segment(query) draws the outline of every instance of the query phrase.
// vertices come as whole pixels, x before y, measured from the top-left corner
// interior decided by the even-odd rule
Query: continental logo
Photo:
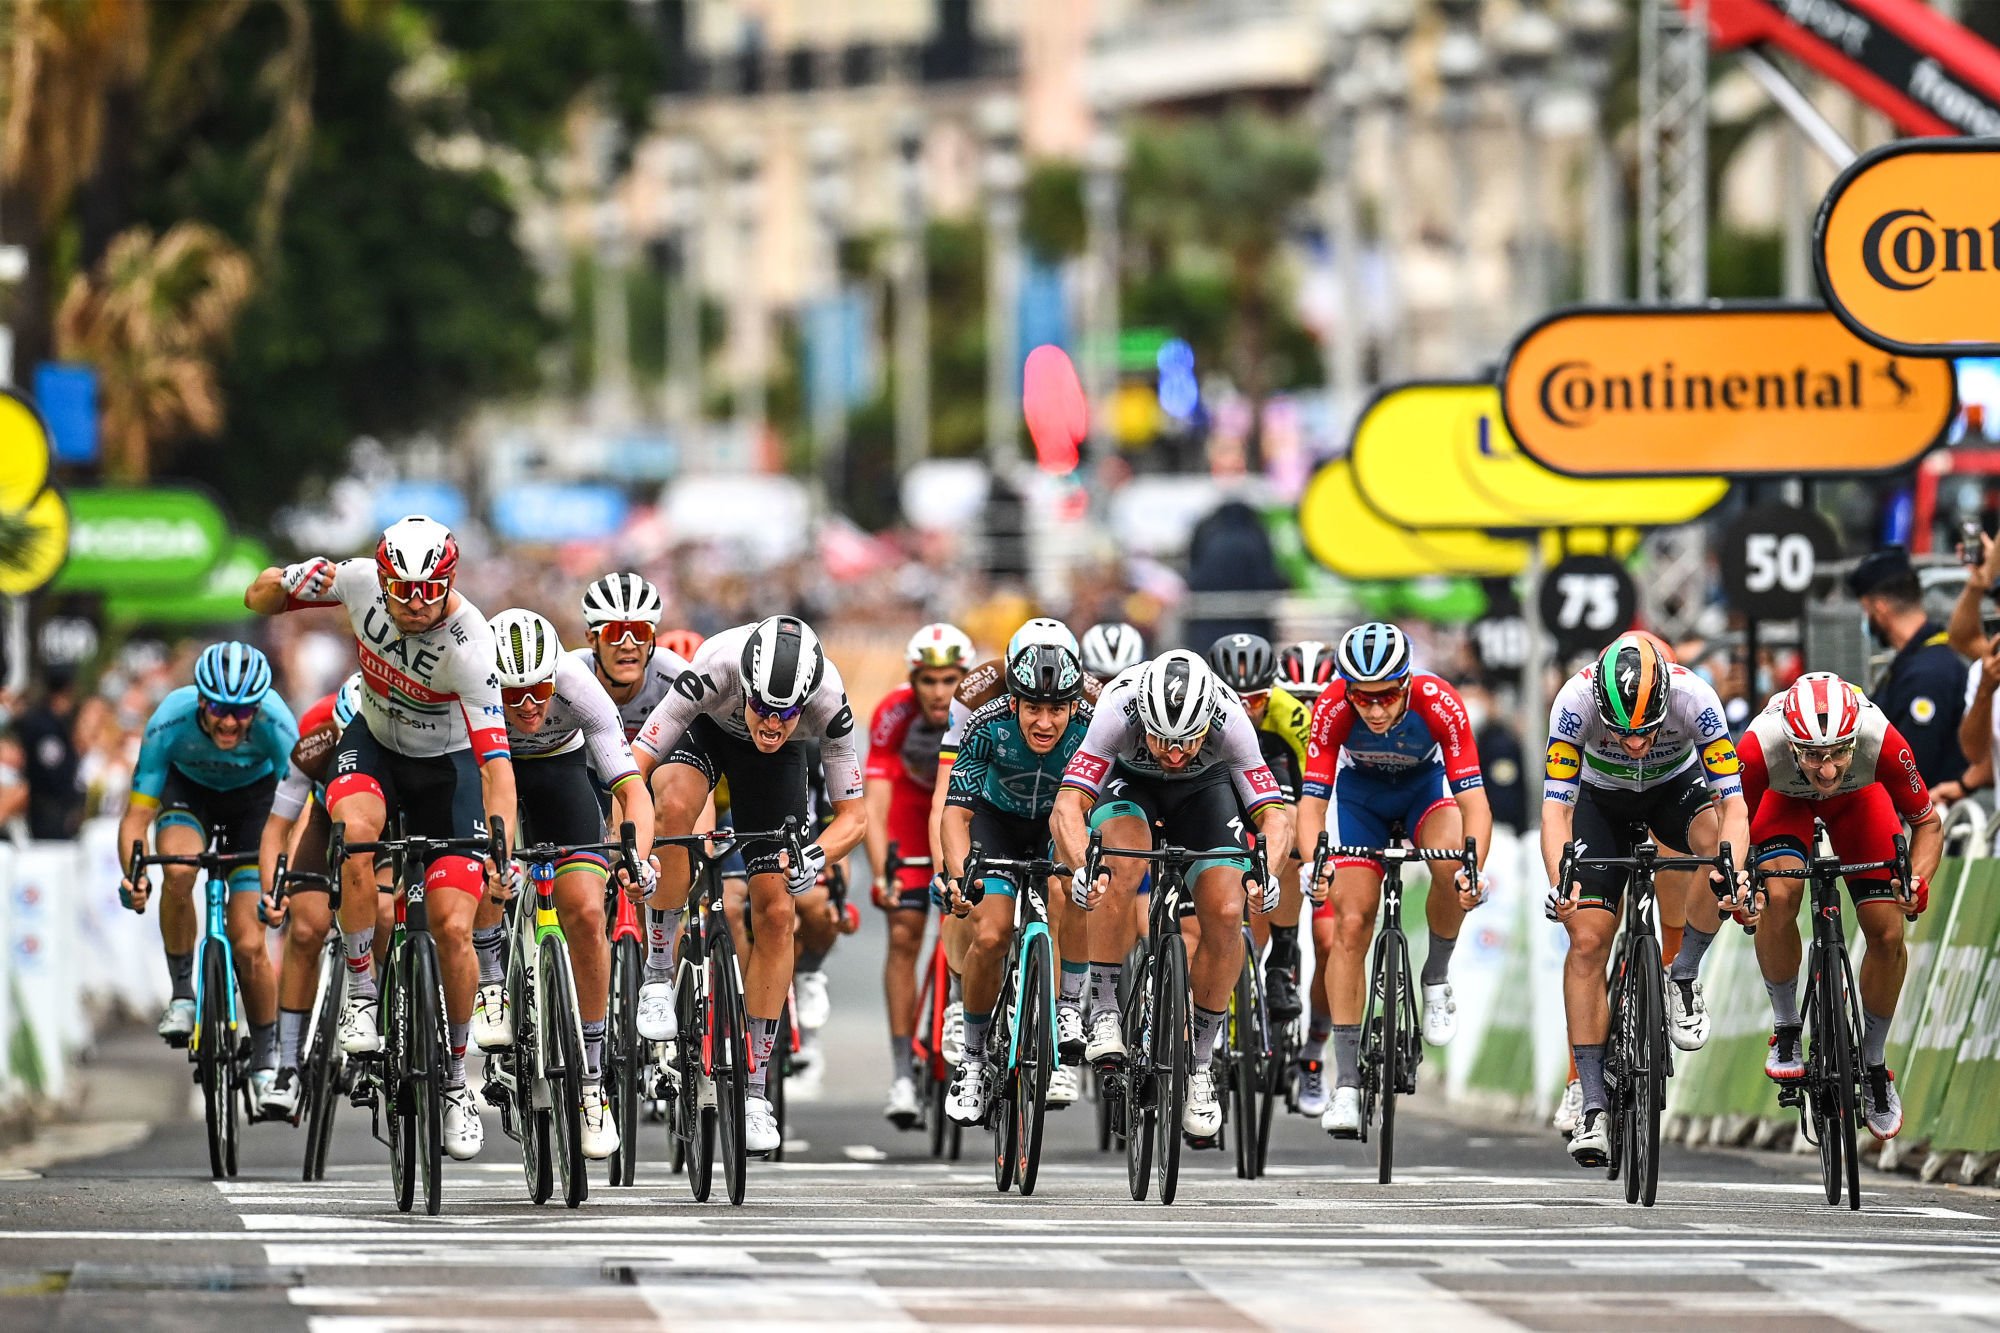
[[[1702,752],[1702,762],[1709,773],[1719,777],[1737,775],[1741,770],[1741,762],[1731,740],[1725,736],[1710,743]]]
[[[1550,780],[1565,782],[1575,781],[1579,776],[1581,764],[1580,752],[1575,746],[1563,741],[1551,741],[1546,752],[1545,773]]]
[[[1858,336],[1885,350],[1912,355],[1994,355],[2000,351],[1989,313],[2000,298],[2000,149],[1991,143],[1917,140],[1888,146],[1859,158],[1836,181],[1820,211],[1814,259],[1828,305]]]
[[[1659,309],[1626,308],[1559,312],[1528,331],[1513,349],[1502,378],[1502,403],[1506,421],[1520,447],[1545,466],[1574,476],[1868,474],[1906,466],[1940,439],[1955,414],[1955,391],[1950,363],[1890,356],[1858,338],[1838,318],[1821,308],[1759,304]]]

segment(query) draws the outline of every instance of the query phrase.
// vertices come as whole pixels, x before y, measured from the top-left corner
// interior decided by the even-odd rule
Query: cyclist
[[[1138,630],[1125,622],[1103,622],[1088,628],[1079,643],[1080,658],[1085,672],[1100,688],[1122,672],[1139,665],[1144,661],[1144,641]]]
[[[1468,713],[1456,691],[1439,676],[1415,669],[1411,644],[1398,626],[1372,621],[1347,631],[1335,652],[1337,675],[1317,699],[1300,813],[1301,843],[1310,846],[1325,827],[1336,844],[1385,847],[1399,830],[1419,847],[1453,848],[1475,838],[1481,866],[1490,848],[1492,820]],[[1382,866],[1373,859],[1337,857],[1311,889],[1333,918],[1327,977],[1336,1084],[1320,1124],[1335,1138],[1356,1138],[1361,1132],[1360,1026],[1364,1013],[1368,955],[1381,895]],[[1450,862],[1435,862],[1425,904],[1429,943],[1420,977],[1424,1041],[1442,1047],[1455,1035],[1456,1020],[1448,969],[1465,913],[1481,901],[1484,883],[1464,883],[1464,870]]]
[[[1739,762],[1716,691],[1700,677],[1668,662],[1656,642],[1623,634],[1560,689],[1551,708],[1545,770],[1541,847],[1551,885],[1549,914],[1564,925],[1571,940],[1564,971],[1565,1011],[1583,1094],[1582,1116],[1568,1147],[1579,1166],[1602,1166],[1608,1159],[1603,1069],[1608,1007],[1605,976],[1627,876],[1620,870],[1580,870],[1572,884],[1557,883],[1565,843],[1613,857],[1625,857],[1648,830],[1666,854],[1715,855],[1722,840],[1744,849],[1750,844]],[[1691,894],[1683,942],[1667,979],[1669,1035],[1680,1050],[1697,1050],[1707,1038],[1708,1019],[1697,979],[1699,964],[1721,923],[1715,894]],[[1742,905],[1747,876],[1739,871],[1737,885],[1723,886],[1733,906]]]
[[[983,1121],[991,1090],[984,1052],[1015,922],[1015,884],[1002,876],[986,877],[980,902],[972,906],[965,896],[964,867],[971,843],[999,859],[1024,860],[1050,854],[1048,819],[1066,766],[1082,742],[1093,714],[1082,698],[1085,676],[1077,654],[1065,643],[1029,640],[1008,658],[1004,696],[982,705],[967,725],[954,767],[943,822],[943,871],[938,880],[953,914],[969,921],[964,959],[964,1051],[949,1092],[946,1113],[957,1123],[971,1127]],[[1052,882],[1047,897],[1052,904],[1060,897],[1060,886]]]
[[[586,663],[616,707],[629,743],[688,662],[678,649],[688,631],[657,632],[664,604],[656,586],[636,573],[609,573],[587,586],[580,602],[588,639],[587,646],[572,650],[570,655]]]
[[[1278,682],[1296,698],[1310,705],[1337,675],[1337,654],[1332,646],[1319,641],[1303,640],[1289,646],[1279,655]]]
[[[510,608],[488,623],[496,645],[496,668],[515,768],[523,841],[573,845],[601,841],[605,822],[596,798],[597,782],[610,789],[614,828],[629,820],[649,841],[655,814],[647,784],[640,779],[614,702],[585,663],[564,652],[553,624],[535,612]],[[619,1147],[619,1134],[602,1091],[602,1052],[607,1016],[610,963],[605,924],[605,881],[612,868],[604,854],[579,851],[555,864],[554,901],[570,957],[583,1040],[581,1147],[586,1158],[604,1159]],[[481,980],[473,1018],[473,1039],[486,1052],[512,1046],[514,1035],[505,982],[503,892],[488,892],[475,915],[472,936]],[[640,897],[650,894],[655,870],[650,860],[641,857],[641,884],[625,886]]]
[[[868,821],[866,849],[873,873],[872,901],[888,916],[888,941],[882,977],[890,1030],[892,1079],[884,1114],[898,1129],[916,1129],[922,1116],[915,1085],[916,968],[928,918],[930,874],[918,868],[887,870],[888,846],[897,843],[899,857],[928,858],[932,853],[930,818],[942,744],[955,692],[973,664],[973,647],[967,635],[951,624],[935,623],[919,628],[905,647],[907,681],[882,698],[871,720],[864,782]],[[824,1009],[824,975],[815,971],[818,1007]],[[807,997],[799,996],[802,1014]]]
[[[386,528],[373,557],[335,563],[318,557],[262,572],[244,597],[250,610],[272,616],[305,608],[342,606],[356,635],[364,681],[360,722],[342,733],[328,788],[329,814],[356,843],[379,839],[394,805],[408,835],[445,839],[484,838],[494,816],[514,827],[515,790],[490,629],[479,609],[454,589],[459,549],[449,529],[429,517],[414,514]],[[470,939],[474,913],[485,888],[486,871],[479,857],[455,853],[434,857],[426,868],[428,917],[439,955],[451,1053],[443,1094],[443,1146],[458,1161],[475,1157],[484,1142],[477,1103],[465,1084],[464,1062],[479,970]],[[376,921],[373,859],[356,854],[342,866],[341,922],[349,969],[349,997],[339,1025],[342,1048],[351,1054],[381,1050],[377,980],[371,957]]]
[[[1802,949],[1797,917],[1804,888],[1802,861],[1813,844],[1815,815],[1825,822],[1834,852],[1844,863],[1891,860],[1895,835],[1909,823],[1911,883],[1903,886],[1886,870],[1846,879],[1866,945],[1859,968],[1864,1113],[1871,1133],[1883,1142],[1900,1132],[1902,1104],[1884,1051],[1906,970],[1903,913],[1927,907],[1928,886],[1942,855],[1942,827],[1911,747],[1881,710],[1833,672],[1803,675],[1749,724],[1740,748],[1751,835],[1760,867],[1797,873],[1767,878],[1754,945],[1774,1012],[1774,1031],[1764,1071],[1775,1081],[1803,1078],[1798,985]]]
[[[809,817],[804,740],[817,737],[834,818],[795,864],[775,842],[759,840],[742,848],[749,876],[753,933],[743,980],[751,1042],[745,1114],[745,1148],[763,1155],[780,1146],[775,1114],[765,1094],[767,1067],[794,966],[795,897],[812,889],[825,867],[846,857],[866,834],[866,815],[852,713],[841,678],[811,628],[793,616],[778,616],[711,636],[650,717],[634,745],[642,777],[665,768],[657,784],[660,828],[668,835],[691,834],[718,780],[728,778],[737,825],[761,830]],[[672,984],[651,982],[642,987],[638,1031],[647,1040],[667,1040]],[[673,941],[690,887],[687,858],[670,857],[659,876]]]
[[[134,768],[130,801],[118,827],[120,856],[153,827],[158,855],[199,856],[216,836],[223,854],[255,853],[279,778],[299,733],[291,709],[271,690],[272,672],[262,651],[234,641],[209,645],[196,660],[193,685],[171,691],[149,719]],[[260,1111],[275,1086],[278,1064],[276,989],[257,906],[262,882],[257,865],[230,872],[226,924],[233,962],[252,1029],[251,1098]],[[156,1030],[171,1045],[186,1047],[195,1025],[195,964],[203,913],[194,900],[195,868],[164,867],[160,923],[171,982],[171,998]],[[149,875],[135,883],[121,878],[121,894],[134,912],[143,913],[152,888]]]
[[[1312,710],[1276,683],[1276,656],[1268,640],[1253,634],[1233,634],[1219,639],[1210,647],[1207,660],[1220,679],[1235,691],[1256,728],[1261,753],[1295,812],[1310,738]],[[1303,895],[1290,863],[1273,869],[1281,881],[1281,900],[1276,912],[1254,924],[1260,934],[1268,932],[1269,953],[1265,962],[1267,1003],[1273,1020],[1286,1024],[1300,1015],[1301,1007],[1297,975],[1300,962],[1298,931]]]
[[[1284,866],[1292,846],[1293,816],[1262,757],[1247,713],[1199,656],[1175,649],[1113,682],[1101,697],[1086,738],[1066,769],[1050,823],[1060,859],[1076,868],[1071,900],[1088,910],[1107,901],[1110,940],[1092,933],[1092,1012],[1086,1057],[1094,1062],[1125,1055],[1115,987],[1126,955],[1139,863],[1110,857],[1096,883],[1085,880],[1088,831],[1098,827],[1107,847],[1148,848],[1156,822],[1168,840],[1194,850],[1248,845],[1245,813],[1264,836],[1269,864]],[[1189,870],[1199,933],[1190,964],[1192,1068],[1182,1129],[1198,1143],[1214,1139],[1222,1119],[1211,1063],[1241,964],[1246,856],[1198,860]],[[1279,904],[1276,877],[1271,876],[1253,909],[1267,915]]]

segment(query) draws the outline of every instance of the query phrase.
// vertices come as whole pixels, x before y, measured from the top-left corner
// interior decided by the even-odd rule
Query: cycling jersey
[[[1667,782],[1698,762],[1711,793],[1719,799],[1742,794],[1741,763],[1729,733],[1722,705],[1713,687],[1699,676],[1676,664],[1668,669],[1671,686],[1667,714],[1647,753],[1636,760],[1625,751],[1620,738],[1602,724],[1593,699],[1594,663],[1575,674],[1558,693],[1551,709],[1545,765],[1544,800],[1576,805],[1580,784],[1604,790],[1642,791]]]
[[[979,664],[967,673],[954,695],[940,752],[941,760],[947,764],[953,762],[965,729],[973,713],[994,699],[1006,697],[1003,659],[993,658]],[[1100,682],[1086,674],[1084,678],[1082,702],[1094,706],[1101,696]]]
[[[176,772],[196,786],[218,792],[231,791],[283,775],[300,734],[292,712],[276,693],[267,694],[241,742],[231,750],[221,749],[200,725],[200,692],[191,684],[168,693],[148,722],[133,773],[132,797],[135,802],[158,806],[171,774]]]
[[[338,563],[329,600],[287,599],[287,608],[344,606],[356,637],[364,682],[361,715],[384,750],[411,757],[435,757],[470,748],[479,764],[509,755],[495,661],[495,644],[485,616],[465,597],[434,628],[406,637],[394,627],[373,559],[359,558]]]
[[[742,681],[741,660],[745,644],[757,626],[745,624],[710,637],[648,718],[633,744],[656,761],[666,759],[697,718],[706,717],[726,735],[754,747],[744,716],[748,697]],[[806,703],[787,749],[809,738],[822,740],[822,764],[830,798],[834,803],[861,798],[863,785],[854,732],[854,719],[839,671],[829,658],[817,687]]]
[[[569,653],[558,659],[554,685],[542,726],[532,734],[520,729],[509,714],[507,729],[509,746],[516,759],[531,760],[582,750],[586,751],[591,770],[610,787],[638,774],[616,707],[588,663]]]
[[[1028,744],[1012,708],[1005,699],[996,699],[979,708],[968,724],[959,755],[952,768],[946,804],[972,810],[984,804],[1006,815],[1046,822],[1070,760],[1081,747],[1092,724],[1093,711],[1088,704],[1079,704],[1064,732],[1047,755],[1037,755]]]
[[[1311,706],[1295,697],[1284,686],[1272,686],[1263,719],[1257,725],[1260,732],[1278,739],[1291,751],[1296,772],[1302,777],[1306,771],[1309,755],[1313,715]]]
[[[1170,784],[1205,779],[1225,769],[1246,814],[1253,815],[1265,807],[1282,802],[1283,794],[1262,757],[1255,730],[1237,697],[1225,688],[1217,692],[1206,741],[1190,763],[1179,769],[1167,770],[1152,756],[1139,713],[1138,674],[1117,677],[1103,694],[1084,740],[1065,770],[1062,785],[1080,790],[1095,800],[1102,792],[1114,764],[1141,779]]]
[[[1746,730],[1740,750],[1743,796],[1754,814],[1766,792],[1800,801],[1830,801],[1877,784],[1885,788],[1901,817],[1913,824],[1929,818],[1934,808],[1926,785],[1919,773],[1913,748],[1875,703],[1863,698],[1853,758],[1835,791],[1821,793],[1799,768],[1785,730],[1782,695],[1775,698]]]
[[[681,673],[687,669],[688,663],[676,654],[664,648],[656,646],[650,659],[642,669],[639,685],[632,698],[622,703],[613,701],[628,744],[636,739],[647,718]],[[594,649],[588,645],[567,651],[566,657],[580,662],[593,676],[597,676]],[[604,685],[600,676],[597,683]]]
[[[1327,800],[1332,794],[1337,775],[1351,772],[1368,778],[1393,782],[1427,780],[1431,771],[1441,768],[1450,792],[1455,795],[1484,786],[1469,715],[1454,687],[1432,673],[1418,672],[1409,677],[1407,705],[1395,723],[1379,735],[1361,721],[1359,712],[1348,699],[1347,682],[1337,679],[1324,689],[1314,707],[1303,789],[1305,795]]]
[[[290,751],[289,763],[273,797],[271,813],[287,820],[297,819],[310,796],[323,793],[323,785],[332,764],[340,733],[335,714],[337,691],[318,700],[299,720],[300,737]]]
[[[947,727],[928,723],[911,686],[905,684],[894,690],[879,703],[871,720],[865,778],[895,783],[900,795],[904,789],[927,800],[935,786],[939,765],[939,750]]]

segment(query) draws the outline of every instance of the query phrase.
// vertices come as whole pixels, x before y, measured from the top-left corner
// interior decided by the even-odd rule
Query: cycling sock
[[[1572,1049],[1581,1085],[1584,1111],[1603,1111],[1608,1108],[1604,1079],[1605,1044],[1601,1043],[1573,1045]]]
[[[912,1065],[914,1057],[913,1040],[911,1034],[896,1034],[892,1032],[890,1040],[892,1079],[912,1077]]]
[[[1359,1088],[1361,1083],[1360,1060],[1361,1026],[1357,1024],[1334,1024],[1331,1028],[1332,1047],[1334,1056],[1335,1086]]]
[[[602,1051],[607,1020],[598,1020],[594,1022],[582,1022],[581,1027],[584,1044],[584,1079],[589,1082],[598,1082],[601,1078]]]
[[[166,956],[171,982],[170,997],[175,1000],[193,1000],[195,996],[194,979],[194,955],[192,951],[182,954],[168,952]]]
[[[1333,1023],[1330,1015],[1316,1011],[1311,1012],[1306,1041],[1306,1054],[1311,1058],[1319,1058],[1327,1041],[1333,1032]]]
[[[822,970],[827,955],[825,951],[813,950],[802,950],[795,961],[794,973],[807,972],[816,972]]]
[[[1087,963],[1074,963],[1066,959],[1061,962],[1059,989],[1059,1000],[1062,1005],[1073,1008],[1081,1008],[1086,987],[1090,979],[1090,969]]]
[[[1777,983],[1765,978],[1764,986],[1770,999],[1774,1015],[1774,1026],[1799,1026],[1801,1022],[1794,978]]]
[[[1698,978],[1702,961],[1717,932],[1705,931],[1689,923],[1684,929],[1683,940],[1668,974],[1675,981],[1692,982]]]
[[[1272,925],[1270,932],[1270,944],[1266,962],[1268,967],[1297,971],[1300,960],[1300,951],[1297,926],[1284,926]]]
[[[372,1000],[377,998],[377,982],[372,965],[372,945],[375,928],[371,926],[343,935],[349,973],[348,982],[348,993],[351,998]]]
[[[648,908],[648,955],[645,967],[648,981],[669,980],[675,967],[677,944],[685,909],[667,910]]]
[[[1685,927],[1661,924],[1663,961],[1670,967],[1677,957],[1684,938]]]
[[[451,1055],[446,1082],[447,1088],[463,1088],[466,1082],[465,1055],[468,1043],[470,1025],[469,1021],[462,1023],[449,1023],[449,1040]]]
[[[1106,963],[1091,961],[1088,966],[1090,989],[1090,1012],[1092,1016],[1104,1012],[1118,1013],[1120,1009],[1117,990],[1123,962]]]
[[[1428,930],[1428,951],[1421,972],[1421,984],[1428,986],[1445,984],[1448,980],[1449,964],[1457,942],[1455,937],[1449,939],[1441,936],[1434,930]]]
[[[251,1068],[256,1069],[269,1069],[278,1066],[279,1040],[277,1021],[251,1025]]]
[[[472,932],[471,939],[477,956],[479,972],[479,985],[484,986],[503,982],[505,974],[501,955],[506,929],[504,925],[497,924],[491,927],[476,929]]]
[[[297,1068],[300,1062],[300,1050],[304,1026],[307,1016],[307,1012],[280,1008],[278,1019],[279,1043],[279,1065],[286,1068]]]
[[[775,1044],[778,1020],[750,1018],[750,1026],[752,1067],[747,1078],[748,1095],[761,1098],[765,1096],[769,1063]]]
[[[1878,1015],[1864,1010],[1864,1030],[1862,1046],[1863,1067],[1871,1068],[1884,1065],[1886,1061],[1886,1041],[1894,1017]]]
[[[992,1017],[990,1012],[975,1014],[969,1010],[965,1013],[964,1050],[966,1058],[983,1060]]]
[[[1227,1015],[1224,1011],[1212,1010],[1197,1005],[1192,1008],[1191,1039],[1192,1043],[1191,1056],[1192,1067],[1196,1069],[1208,1068],[1215,1052],[1216,1040],[1222,1030]]]

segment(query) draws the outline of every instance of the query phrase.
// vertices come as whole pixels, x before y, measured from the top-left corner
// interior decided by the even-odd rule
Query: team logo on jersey
[[[1573,781],[1579,776],[1581,760],[1579,751],[1575,746],[1563,741],[1552,741],[1547,748],[1545,770],[1547,777],[1557,781]]]
[[[1740,772],[1741,762],[1730,739],[1725,736],[1710,743],[1702,752],[1702,762],[1708,772],[1719,777],[1736,775]]]
[[[1911,701],[1909,710],[1913,721],[1921,725],[1930,723],[1936,717],[1937,709],[1935,702],[1927,696],[1918,696]]]

